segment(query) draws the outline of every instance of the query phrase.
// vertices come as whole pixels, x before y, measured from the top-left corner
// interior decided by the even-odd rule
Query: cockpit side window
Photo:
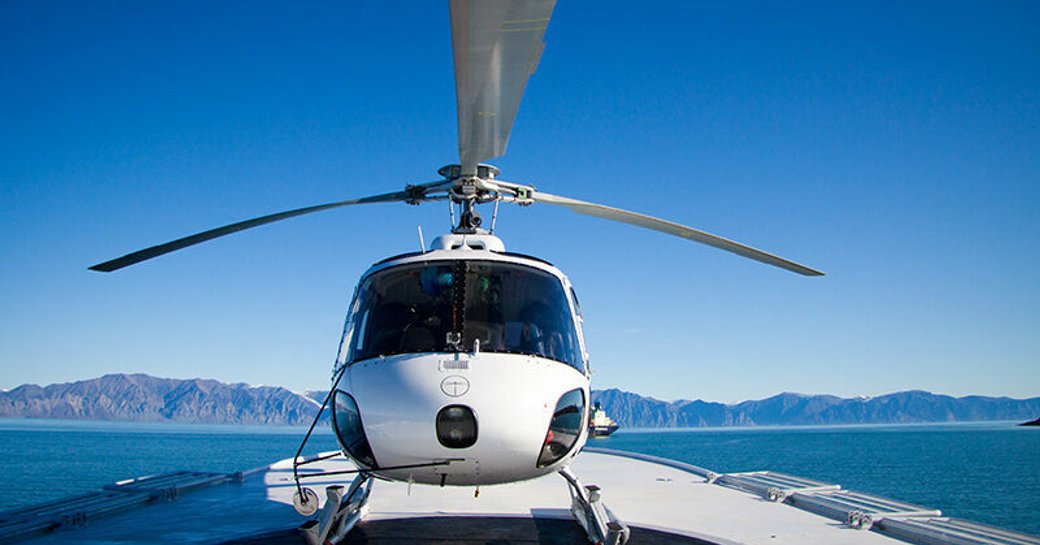
[[[336,360],[336,369],[345,364],[349,361],[349,353],[352,345],[354,332],[354,325],[359,303],[358,298],[360,287],[354,291],[345,321],[344,327]]]
[[[576,314],[579,319],[583,318],[579,300],[572,286],[570,290],[571,297],[573,301]]]
[[[576,318],[576,324],[578,332],[580,344],[581,348],[585,346],[584,320],[579,300],[575,291],[572,286],[569,289],[570,294],[573,305]]]

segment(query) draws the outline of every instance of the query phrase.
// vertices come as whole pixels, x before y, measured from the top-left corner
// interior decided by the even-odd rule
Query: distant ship
[[[597,401],[592,411],[592,415],[589,422],[590,437],[607,437],[618,429],[619,425],[609,417]]]

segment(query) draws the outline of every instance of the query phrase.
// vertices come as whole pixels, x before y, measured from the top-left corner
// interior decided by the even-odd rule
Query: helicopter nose
[[[478,434],[477,420],[472,409],[464,405],[449,405],[439,411],[436,418],[436,433],[439,443],[447,448],[460,449],[470,447],[476,442]]]
[[[561,397],[578,388],[577,398],[587,398],[587,378],[567,365],[521,355],[483,352],[478,355],[464,355],[466,366],[446,369],[445,362],[456,363],[458,358],[436,354],[401,355],[358,362],[348,368],[347,380],[374,457],[382,467],[410,466],[405,470],[379,469],[378,475],[390,479],[437,485],[447,476],[447,485],[495,484],[533,478],[554,470],[579,448],[583,438],[580,425],[584,412],[578,408],[573,416],[570,403],[559,404]],[[545,449],[563,457],[539,458]],[[550,428],[554,434],[548,447],[544,445]],[[551,425],[554,415],[565,425]],[[531,418],[517,418],[517,415],[537,415]],[[578,442],[571,441],[572,435],[578,435]],[[576,426],[579,433],[568,435]],[[439,462],[451,460],[449,467]]]

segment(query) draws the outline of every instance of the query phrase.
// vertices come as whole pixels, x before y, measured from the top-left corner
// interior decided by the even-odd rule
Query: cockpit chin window
[[[377,272],[367,278],[357,292],[345,330],[341,350],[341,361],[352,362],[374,357],[405,353],[473,351],[476,346],[480,351],[535,355],[563,362],[583,371],[583,360],[568,299],[561,281],[553,275],[539,269],[514,264],[489,261],[456,260],[404,265]]]

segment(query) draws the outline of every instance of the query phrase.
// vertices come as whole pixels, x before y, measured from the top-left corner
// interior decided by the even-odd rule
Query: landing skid
[[[359,473],[347,489],[340,484],[326,487],[327,499],[320,512],[316,510],[317,495],[307,487],[293,499],[298,511],[305,515],[319,514],[316,519],[305,522],[299,528],[310,545],[323,545],[340,543],[367,512],[367,506],[373,479],[366,473]],[[558,472],[568,483],[572,501],[571,512],[591,543],[599,545],[624,545],[629,541],[630,529],[616,517],[602,501],[599,487],[594,485],[583,485],[568,467]]]
[[[564,468],[558,472],[568,483],[572,501],[571,511],[578,523],[584,530],[591,543],[607,545],[623,545],[628,542],[630,533],[629,528],[614,515],[601,500],[600,489],[597,485],[583,486],[569,468]]]
[[[365,473],[359,473],[345,493],[342,484],[326,487],[327,500],[316,519],[307,521],[299,528],[310,545],[338,544],[364,516],[367,512],[367,505],[372,483],[371,477]],[[316,504],[317,496],[309,489],[305,489],[305,496],[314,497],[312,501]]]

